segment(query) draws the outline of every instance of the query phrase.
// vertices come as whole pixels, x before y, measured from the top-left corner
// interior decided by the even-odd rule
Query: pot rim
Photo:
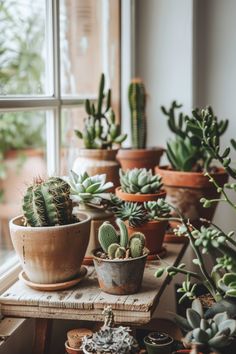
[[[139,198],[140,197],[141,199],[146,198],[146,199],[156,197],[154,196],[159,196],[159,198],[165,198],[166,194],[166,191],[163,187],[159,192],[150,194],[151,193],[145,194],[135,194],[124,192],[122,190],[121,186],[117,186],[115,190],[116,195],[118,193],[124,196],[130,196],[135,198]]]
[[[147,337],[148,339],[148,335],[144,337],[143,342],[144,340],[144,343],[154,348],[159,347],[157,348],[162,347],[167,345],[171,345],[174,341],[174,340],[171,336],[167,334],[170,339],[170,341],[166,343],[160,344],[152,344],[147,342],[146,339]]]
[[[117,263],[130,262],[138,260],[145,258],[147,258],[148,254],[148,252],[143,255],[139,257],[134,258],[120,259],[105,259],[95,256],[95,252],[99,251],[97,250],[102,250],[102,248],[97,248],[91,251],[93,259],[97,260],[99,262],[114,263],[112,264]]]
[[[43,231],[55,229],[61,229],[59,230],[65,229],[69,227],[77,226],[82,224],[86,224],[87,222],[91,221],[91,218],[88,213],[78,212],[77,214],[79,218],[80,216],[81,215],[86,216],[86,219],[73,223],[65,225],[58,225],[50,226],[36,227],[19,225],[14,222],[17,222],[15,221],[23,218],[23,215],[19,215],[13,218],[9,221],[9,225],[10,229],[12,227],[20,229],[26,231]]]
[[[67,339],[65,342],[65,348],[76,351],[79,353],[83,352],[82,351],[82,349],[80,348],[73,348],[69,346],[69,342]]]
[[[151,152],[149,151],[154,152],[152,151],[164,152],[166,149],[160,146],[151,146],[153,147],[141,148],[125,147],[120,148],[119,151],[120,152],[127,151],[138,152],[142,152],[146,151]]]
[[[184,171],[178,171],[171,168],[170,169],[170,165],[164,165],[162,166],[156,166],[155,168],[158,170],[166,171],[168,173],[176,173],[186,175],[186,176],[191,174],[197,176],[202,175],[205,177],[208,177],[203,175],[206,172],[201,171],[203,172]],[[225,169],[221,167],[217,167],[218,171],[216,171],[212,173],[209,174],[213,176],[216,175],[227,175],[227,173]]]

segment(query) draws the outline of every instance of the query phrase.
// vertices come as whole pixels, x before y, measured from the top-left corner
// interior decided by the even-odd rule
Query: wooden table
[[[46,337],[46,333],[50,325],[48,319],[74,319],[101,322],[103,318],[102,313],[104,306],[111,305],[115,316],[115,320],[117,323],[141,325],[149,322],[163,292],[170,279],[168,276],[164,275],[160,278],[155,278],[154,274],[160,262],[158,261],[152,261],[147,263],[145,270],[142,288],[138,294],[123,296],[110,295],[103,292],[99,289],[95,272],[93,267],[89,267],[89,276],[82,282],[73,288],[68,290],[53,292],[42,292],[31,289],[19,281],[14,284],[0,296],[1,313],[6,316],[25,317],[44,319],[37,321],[38,331],[36,338],[38,349],[35,349],[34,353],[46,353],[45,345]],[[171,265],[177,265],[180,261],[186,249],[186,244],[169,244],[166,245],[168,251],[164,261]]]

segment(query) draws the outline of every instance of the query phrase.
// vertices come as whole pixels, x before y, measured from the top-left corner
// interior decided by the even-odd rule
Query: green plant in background
[[[165,218],[170,217],[170,213],[171,209],[164,199],[159,199],[156,201],[152,201],[144,202],[144,208],[147,214],[148,220],[158,220],[158,218]]]
[[[218,157],[209,150],[203,142],[207,139],[219,146],[220,142],[220,138],[225,132],[228,126],[228,120],[218,120],[210,106],[200,111],[198,108],[192,111],[192,116],[190,117],[180,112],[177,118],[176,114],[176,110],[180,109],[183,106],[173,101],[169,110],[162,106],[161,110],[168,118],[167,122],[170,129],[175,135],[175,138],[167,143],[167,156],[171,164],[172,168],[178,171],[209,171],[211,167],[211,163],[214,158]]]
[[[75,220],[72,214],[72,201],[70,198],[70,186],[62,179],[58,177],[52,177],[44,181],[39,178],[35,180],[33,184],[28,187],[23,199],[22,208],[26,226],[39,227],[71,224]]]
[[[73,171],[71,171],[69,176],[62,177],[70,186],[70,195],[73,202],[76,203],[81,204],[100,205],[110,200],[111,198],[111,194],[107,192],[110,188],[114,187],[112,182],[106,182],[106,174],[90,176],[86,172],[79,175]]]
[[[157,175],[153,175],[151,170],[148,170],[144,168],[139,169],[135,167],[135,169],[124,171],[121,168],[119,172],[120,176],[120,178],[121,188],[123,192],[134,194],[152,194],[156,193],[161,190],[162,185],[161,176]]]
[[[208,319],[205,318],[202,306],[200,301],[197,299],[192,302],[192,307],[187,309],[186,314],[186,318],[178,315],[175,316],[175,321],[183,330],[188,332],[183,340],[186,345],[191,348],[193,346],[200,351],[204,351],[204,353],[210,353],[212,350],[222,354],[222,350],[224,350],[235,340],[236,328],[236,321],[230,318],[226,312],[219,313],[212,318]]]
[[[236,273],[226,273],[218,282],[218,286],[225,292],[226,296],[236,298]]]
[[[113,225],[108,222],[104,222],[99,228],[98,239],[103,251],[107,254],[110,259],[114,259],[116,258],[123,259],[131,257],[131,258],[135,258],[139,257],[143,255],[145,251],[145,237],[141,232],[136,232],[131,235],[129,240],[127,227],[123,221],[117,218],[116,223],[119,228],[119,235]]]
[[[102,73],[99,86],[98,100],[96,105],[92,102],[86,98],[85,105],[85,109],[88,116],[84,122],[85,124],[83,132],[76,130],[75,131],[78,138],[83,139],[84,146],[89,149],[105,149],[112,148],[113,144],[121,144],[126,138],[128,134],[121,134],[120,125],[115,122],[115,114],[111,107],[111,90],[109,89],[106,96],[104,92],[105,82],[105,77]],[[104,109],[104,98],[106,101],[106,106]]]
[[[147,127],[145,110],[146,102],[146,94],[144,84],[141,79],[133,79],[129,85],[128,94],[131,118],[131,124],[132,144],[133,148],[141,149],[146,147],[146,143]]]

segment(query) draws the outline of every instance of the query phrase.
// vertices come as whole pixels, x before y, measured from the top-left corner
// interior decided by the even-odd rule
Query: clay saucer
[[[45,291],[51,291],[64,290],[70,288],[74,286],[83,280],[86,276],[88,272],[87,268],[83,266],[82,266],[78,275],[74,278],[65,282],[49,284],[37,283],[30,281],[25,272],[22,270],[19,275],[19,279],[25,283],[28,286],[34,289],[34,290]]]

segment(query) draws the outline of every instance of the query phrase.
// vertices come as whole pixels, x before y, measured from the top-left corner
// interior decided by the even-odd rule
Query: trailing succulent
[[[218,120],[210,106],[200,110],[198,108],[192,111],[192,116],[190,117],[180,112],[177,118],[176,115],[176,110],[180,109],[183,106],[175,101],[173,101],[169,110],[162,106],[161,110],[168,118],[167,122],[170,129],[175,135],[175,138],[167,143],[167,148],[166,153],[172,168],[178,171],[210,171],[212,159],[219,157],[218,152],[219,152],[220,138],[225,132],[228,126],[228,120]],[[223,153],[222,159],[227,157],[228,150]]]
[[[146,143],[147,127],[145,110],[146,102],[146,94],[144,84],[141,79],[136,79],[132,80],[129,86],[128,93],[129,104],[131,117],[131,124],[132,144],[133,148],[141,149],[146,147]]]
[[[99,205],[110,200],[111,196],[109,192],[106,191],[113,187],[113,182],[106,182],[106,174],[90,176],[85,172],[79,175],[72,170],[69,177],[67,176],[63,178],[70,186],[70,196],[73,202],[80,204],[92,204]]]
[[[134,194],[153,194],[158,192],[161,188],[162,187],[161,176],[157,175],[153,175],[151,170],[148,170],[144,168],[135,168],[131,170],[123,171],[121,168],[119,171],[121,188],[123,192]]]
[[[175,316],[175,320],[180,327],[186,332],[188,332],[183,340],[186,346],[191,347],[196,346],[199,351],[204,351],[204,353],[209,353],[213,350],[215,352],[220,353],[231,344],[233,340],[235,340],[234,336],[236,333],[236,320],[230,319],[226,312],[216,314],[213,318],[206,319],[204,315],[202,306],[200,301],[197,299],[192,302],[192,307],[187,309],[186,314],[186,318],[178,315]]]
[[[130,226],[135,228],[149,221],[156,220],[163,217],[164,218],[169,217],[171,209],[164,199],[159,199],[156,201],[151,201],[143,203],[143,204],[131,202],[124,202],[116,197],[111,197],[110,208],[113,211],[117,218],[124,220],[128,220]]]
[[[115,114],[111,107],[111,90],[109,89],[106,96],[104,92],[105,82],[105,77],[103,73],[100,80],[98,98],[96,107],[90,100],[86,99],[85,104],[85,109],[88,116],[84,121],[85,126],[83,132],[75,130],[77,137],[83,140],[85,148],[92,149],[105,149],[112,148],[113,144],[121,144],[126,138],[128,134],[121,134],[120,125],[115,122]],[[104,99],[106,99],[106,106],[104,103]]]
[[[65,225],[73,223],[75,221],[72,212],[72,201],[70,198],[70,187],[68,183],[59,177],[52,177],[45,180],[38,178],[35,179],[32,185],[29,186],[23,198],[23,202],[22,206],[24,218],[24,222],[26,226],[37,227],[61,225]]]
[[[91,336],[87,336],[82,339],[82,348],[84,353],[105,354],[105,353],[112,354],[134,354],[139,352],[139,347],[137,342],[134,337],[130,333],[131,331],[129,327],[125,327],[121,326],[117,327],[114,327],[114,316],[111,307],[104,308],[105,317],[104,324],[100,330]]]
[[[116,223],[119,228],[119,234],[116,230],[113,225],[106,221],[100,226],[98,234],[98,239],[103,251],[107,255],[109,259],[113,259],[117,258],[119,259],[136,258],[141,256],[147,251],[145,248],[145,237],[142,233],[138,232],[133,233],[129,239],[127,228],[125,224],[122,220],[118,219],[117,218]]]

